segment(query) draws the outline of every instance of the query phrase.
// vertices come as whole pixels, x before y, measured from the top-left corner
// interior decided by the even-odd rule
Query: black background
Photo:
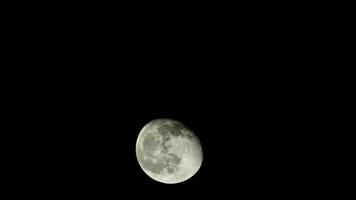
[[[305,31],[296,28],[298,24],[293,16],[285,18],[286,12],[274,14],[259,7],[258,11],[253,9],[225,12],[215,15],[191,15],[183,18],[181,13],[166,19],[167,14],[138,15],[127,13],[97,11],[98,15],[85,9],[81,12],[71,11],[69,16],[60,12],[47,17],[54,10],[48,9],[30,18],[24,17],[19,19],[18,29],[11,29],[14,39],[8,52],[18,52],[11,63],[14,67],[13,78],[5,84],[16,88],[9,97],[13,107],[11,117],[22,122],[13,126],[13,134],[21,144],[17,161],[14,183],[23,186],[22,194],[48,198],[57,197],[98,198],[198,198],[205,196],[218,195],[222,198],[229,197],[251,198],[272,197],[288,198],[297,196],[312,189],[313,177],[305,178],[305,171],[311,167],[301,161],[307,153],[312,130],[309,126],[316,111],[309,106],[319,103],[310,96],[319,91],[308,84],[315,71],[303,67],[314,63],[309,60],[314,44],[304,44]],[[189,180],[180,184],[168,185],[153,181],[139,167],[135,153],[135,145],[138,134],[145,124],[156,118],[172,118],[183,122],[197,134],[203,144],[204,158],[201,169]],[[29,66],[24,69],[15,66]]]
[[[18,113],[25,122],[19,129],[27,131],[20,137],[28,148],[24,151],[25,180],[24,184],[33,188],[28,192],[49,196],[66,195],[115,198],[124,195],[152,198],[162,198],[169,194],[175,197],[195,196],[199,197],[203,194],[252,196],[257,197],[268,195],[292,195],[299,184],[306,184],[301,177],[305,167],[299,161],[306,145],[305,140],[310,132],[302,128],[308,123],[303,102],[294,92],[293,85],[267,72],[260,75],[254,70],[240,70],[240,67],[222,72],[223,68],[206,62],[202,63],[199,68],[190,64],[188,59],[185,65],[152,67],[153,63],[141,62],[142,66],[135,68],[128,74],[123,74],[119,66],[109,70],[93,67],[88,75],[86,67],[78,71],[69,69],[52,76],[46,75],[33,81],[38,84],[21,84],[22,91],[17,103],[21,108]],[[138,134],[145,124],[156,118],[173,118],[181,121],[194,130],[201,140],[204,153],[203,165],[197,174],[187,181],[176,185],[166,185],[153,181],[139,167],[135,153],[135,145]],[[239,66],[245,65],[247,61],[241,60]]]

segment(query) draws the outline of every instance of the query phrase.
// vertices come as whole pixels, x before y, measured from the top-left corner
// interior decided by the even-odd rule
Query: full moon
[[[172,119],[156,119],[145,125],[140,132],[136,144],[136,155],[140,166],[147,175],[156,181],[168,184],[180,183],[189,179],[198,171],[201,166],[203,158],[203,154],[201,144],[198,138],[193,131],[180,122]]]

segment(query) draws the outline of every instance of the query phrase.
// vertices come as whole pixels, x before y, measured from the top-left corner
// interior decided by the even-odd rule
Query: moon
[[[162,183],[171,184],[179,183],[190,179],[201,167],[203,159],[203,154],[201,144],[198,138],[193,131],[180,122],[172,119],[157,119],[150,122],[143,127],[138,136],[136,144],[136,154],[139,164],[142,169],[148,176],[157,181]]]

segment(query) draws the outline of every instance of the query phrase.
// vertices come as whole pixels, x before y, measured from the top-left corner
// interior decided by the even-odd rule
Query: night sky
[[[24,107],[22,111],[26,111],[23,117],[30,120],[26,126],[31,131],[23,138],[23,142],[32,141],[28,151],[23,152],[25,170],[22,184],[31,186],[28,192],[48,196],[66,196],[108,198],[120,198],[124,195],[163,199],[169,194],[174,198],[207,195],[222,195],[247,198],[268,195],[284,195],[296,190],[294,181],[300,174],[304,166],[299,166],[296,147],[296,142],[300,136],[294,120],[288,112],[296,112],[295,104],[289,104],[285,86],[271,85],[265,75],[257,76],[245,70],[224,72],[226,78],[218,77],[224,75],[214,71],[215,66],[210,66],[213,68],[210,72],[204,69],[193,72],[189,72],[190,67],[164,67],[158,71],[136,69],[125,79],[119,78],[125,76],[119,68],[109,71],[94,70],[86,76],[87,70],[79,71],[66,71],[66,74],[76,74],[62,82],[63,76],[47,77],[52,80],[50,85],[41,85],[26,95],[32,107]],[[135,146],[137,137],[142,127],[150,121],[159,118],[172,118],[182,122],[192,129],[201,140],[204,156],[203,164],[198,172],[190,179],[182,183],[171,185],[162,184],[151,179],[142,171],[136,159]]]
[[[251,17],[235,24],[225,21],[215,22],[213,30],[211,17],[207,22],[193,21],[188,25],[167,26],[163,31],[156,31],[160,24],[154,25],[143,19],[137,24],[125,22],[115,27],[109,21],[81,23],[71,21],[70,28],[64,29],[48,26],[46,34],[29,36],[32,40],[23,39],[25,56],[13,60],[26,66],[37,66],[15,71],[15,76],[19,81],[10,82],[17,89],[11,90],[12,117],[21,122],[13,126],[14,135],[23,147],[17,150],[19,155],[16,176],[13,181],[25,188],[22,192],[29,195],[36,195],[50,199],[57,197],[108,199],[121,199],[141,197],[145,199],[178,199],[217,195],[223,199],[228,197],[246,199],[277,197],[288,199],[309,190],[312,181],[305,179],[305,172],[310,166],[298,161],[304,158],[312,130],[307,127],[312,122],[313,114],[306,105],[314,102],[306,96],[314,92],[304,85],[310,71],[301,71],[301,58],[285,49],[298,43],[298,39],[284,41],[288,38],[266,30],[276,30],[273,25],[262,20],[255,20]],[[136,140],[142,126],[156,118],[171,118],[182,122],[193,130],[202,143],[204,159],[200,170],[190,179],[182,183],[171,185],[156,182],[144,173],[137,162],[135,151]],[[32,24],[27,30],[37,30],[36,24]],[[90,27],[101,27],[95,31]],[[47,24],[55,24],[56,19]]]

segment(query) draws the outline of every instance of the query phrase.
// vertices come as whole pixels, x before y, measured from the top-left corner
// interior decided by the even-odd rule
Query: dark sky
[[[105,71],[93,69],[89,74],[87,69],[76,71],[65,71],[65,74],[46,77],[46,85],[42,81],[25,95],[29,100],[21,112],[27,113],[21,117],[29,119],[26,129],[31,130],[22,140],[29,145],[29,151],[23,152],[25,169],[24,174],[25,180],[24,185],[31,185],[29,193],[40,193],[45,196],[57,195],[62,196],[73,195],[78,197],[119,198],[123,195],[162,199],[171,194],[175,198],[188,196],[215,195],[242,197],[260,197],[266,195],[281,195],[293,193],[296,189],[295,182],[304,166],[299,166],[296,147],[298,139],[301,135],[297,126],[298,117],[292,116],[290,112],[297,113],[298,106],[288,92],[291,86],[280,83],[272,84],[277,80],[270,74],[257,75],[256,70],[249,71],[236,69],[222,73],[219,67],[211,65],[211,69],[202,68],[194,71],[189,71],[195,66],[177,67],[163,67],[154,71],[149,68],[141,71],[138,67],[124,79],[119,78],[127,76],[119,69]],[[198,173],[186,182],[174,185],[167,185],[156,182],[147,176],[140,168],[136,159],[135,150],[136,139],[142,127],[152,119],[168,117],[181,121],[195,131],[203,145],[204,158],[202,166]]]
[[[114,27],[109,21],[72,21],[62,29],[51,25],[63,19],[52,19],[46,28],[46,32],[35,32],[43,25],[34,23],[27,26],[28,38],[18,37],[18,43],[25,47],[20,49],[24,55],[13,59],[12,65],[35,66],[15,71],[13,80],[7,83],[14,87],[9,98],[13,105],[11,117],[22,122],[16,124],[13,131],[24,148],[17,149],[19,155],[15,183],[27,188],[23,193],[37,195],[51,199],[55,197],[67,197],[111,199],[142,197],[146,199],[188,198],[215,195],[237,198],[282,197],[286,199],[310,188],[303,172],[309,167],[300,162],[308,145],[309,135],[313,130],[307,128],[315,114],[305,105],[318,104],[308,97],[316,90],[305,85],[312,72],[308,69],[302,70],[306,63],[299,54],[306,51],[301,42],[300,36],[292,39],[288,35],[290,29],[285,25],[283,29],[284,34],[280,34],[278,23],[274,24],[261,18],[246,15],[237,22],[224,20],[215,22],[213,17],[203,23],[198,20],[190,23],[172,25],[172,21],[153,24],[143,18],[136,23],[125,22]],[[189,180],[180,184],[168,185],[156,182],[148,177],[139,167],[135,153],[135,143],[141,128],[155,118],[172,118],[182,122],[195,131],[203,145],[204,159],[201,169]],[[162,24],[166,24],[165,28],[159,31]]]

